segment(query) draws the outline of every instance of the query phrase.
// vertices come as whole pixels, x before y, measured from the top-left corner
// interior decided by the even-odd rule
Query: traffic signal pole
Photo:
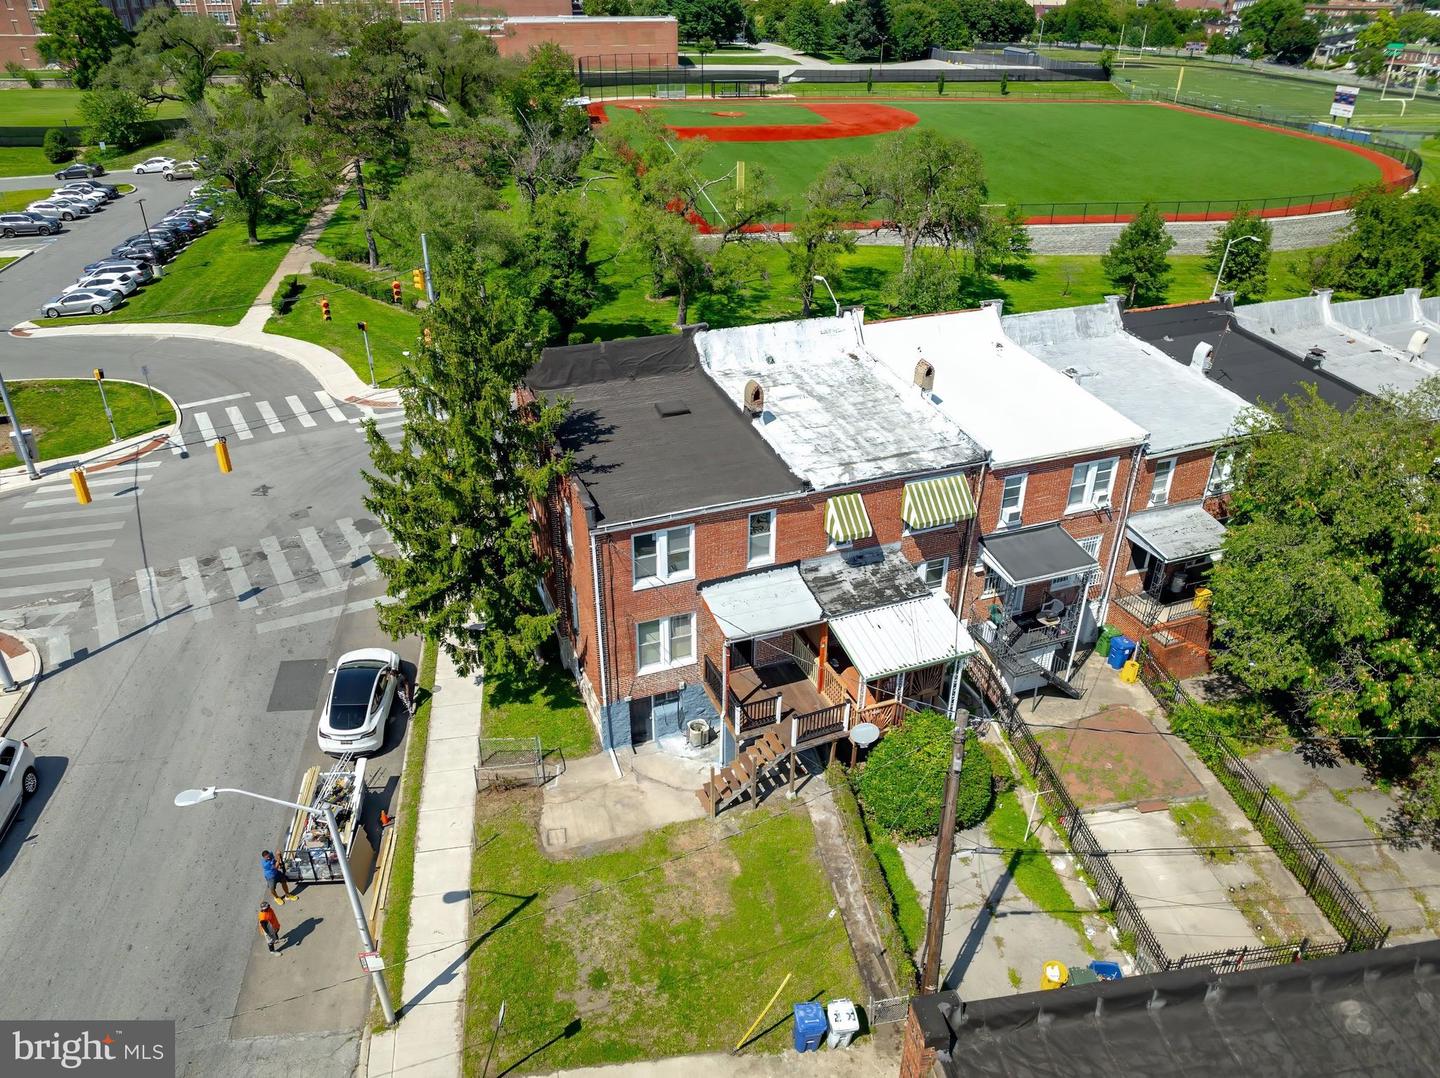
[[[422,232],[420,236],[427,302],[431,304],[435,303],[435,297],[433,285],[433,277],[428,252],[428,243],[426,234]]]
[[[20,426],[13,407],[3,376],[0,376],[0,403],[2,403],[9,420],[11,430],[15,435],[17,446],[17,452],[26,469],[27,475],[30,480],[38,480],[40,476],[25,440],[23,430]]]

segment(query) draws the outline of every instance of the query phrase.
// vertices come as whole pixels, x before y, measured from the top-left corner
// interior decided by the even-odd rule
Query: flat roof
[[[795,565],[752,572],[726,580],[704,585],[699,589],[701,597],[727,640],[745,639],[816,624],[823,620],[823,612]]]
[[[763,409],[752,425],[796,474],[818,489],[958,467],[984,460],[985,453],[958,425],[923,402],[913,387],[892,377],[862,346],[858,313],[848,313],[842,317],[787,321],[695,333],[695,344],[704,370],[718,385],[738,417],[742,412],[745,388],[752,379],[764,390]]]
[[[1321,398],[1344,411],[1364,394],[1326,372],[1309,370],[1281,346],[1255,336],[1236,324],[1232,309],[1224,300],[1213,300],[1123,313],[1124,328],[1178,362],[1189,365],[1197,345],[1203,342],[1213,346],[1213,363],[1206,376],[1246,401],[1271,409],[1281,408],[1284,397],[1300,395],[1305,385],[1314,385]]]
[[[546,349],[526,380],[531,389],[572,403],[559,435],[561,445],[574,454],[574,475],[585,484],[596,504],[600,523],[609,526],[684,511],[799,492],[803,484],[700,370],[690,333]]]
[[[1124,330],[1119,297],[1109,297],[1106,303],[1003,317],[1002,324],[1006,335],[1037,358],[1148,431],[1150,435],[1149,455],[1156,456],[1222,442],[1235,432],[1237,419],[1252,406],[1219,384],[1206,379],[1199,368],[1177,365],[1165,353]]]
[[[1434,373],[1411,362],[1404,353],[1351,327],[1338,323],[1330,311],[1329,292],[1296,299],[1245,305],[1234,308],[1240,326],[1261,337],[1274,342],[1300,359],[1323,349],[1319,367],[1363,392],[1377,395],[1389,391],[1407,392],[1417,387]]]
[[[799,563],[800,574],[827,618],[835,618],[921,597],[930,593],[930,588],[919,576],[917,569],[901,552],[898,544],[839,551]]]
[[[874,322],[863,326],[864,345],[895,377],[912,386],[917,362],[923,358],[933,366],[935,375],[932,393],[915,396],[949,417],[990,452],[995,467],[1136,445],[1146,440],[1147,431],[1034,356],[1005,335],[997,307],[989,306],[975,310]]]
[[[1127,521],[1127,531],[1132,539],[1162,561],[1168,563],[1215,553],[1221,549],[1225,534],[1225,526],[1206,511],[1200,501],[1181,505],[1161,507],[1132,514]]]

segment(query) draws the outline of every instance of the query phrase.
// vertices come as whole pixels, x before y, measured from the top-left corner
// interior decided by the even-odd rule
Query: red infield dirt
[[[920,121],[916,114],[892,106],[850,102],[807,103],[802,106],[823,118],[827,123],[810,125],[797,124],[669,127],[681,139],[705,138],[713,142],[775,142],[846,138],[888,133],[915,125]],[[605,104],[592,103],[589,107],[591,118],[605,123]],[[609,103],[620,107],[638,110],[649,106],[642,103]],[[719,116],[736,116],[744,113],[720,112]],[[655,105],[670,104],[662,101]]]

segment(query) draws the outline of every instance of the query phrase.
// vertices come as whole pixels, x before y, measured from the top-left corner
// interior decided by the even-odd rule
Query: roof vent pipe
[[[917,360],[914,370],[913,381],[923,393],[929,393],[933,391],[935,372],[933,365],[922,356]]]
[[[743,392],[743,399],[742,403],[745,411],[752,416],[758,416],[764,411],[764,390],[758,381],[751,379],[746,382]]]
[[[1196,345],[1189,363],[1191,369],[1202,375],[1209,371],[1213,365],[1213,346],[1207,342],[1202,341]]]

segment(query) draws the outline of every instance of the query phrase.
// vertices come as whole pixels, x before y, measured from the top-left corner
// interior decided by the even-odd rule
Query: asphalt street
[[[98,364],[113,378],[148,379],[183,406],[180,441],[91,477],[92,505],[76,505],[64,474],[0,493],[0,627],[25,631],[41,648],[47,672],[12,733],[27,738],[39,761],[41,789],[0,845],[0,1014],[20,1018],[174,1018],[179,1032],[181,1075],[250,1075],[267,1062],[292,1074],[349,1075],[367,987],[355,974],[355,931],[333,886],[312,891],[297,907],[311,911],[307,942],[285,958],[304,993],[281,1007],[266,995],[277,966],[255,966],[255,907],[262,894],[257,851],[274,845],[286,821],[285,811],[238,797],[176,810],[173,795],[185,787],[220,784],[293,798],[303,769],[321,759],[313,739],[328,668],[343,649],[394,646],[413,672],[419,645],[390,643],[375,623],[374,606],[385,590],[372,558],[388,541],[363,506],[361,410],[326,397],[303,367],[253,349],[195,341],[119,338],[6,339],[0,364],[7,378],[86,374]],[[109,214],[134,212],[131,195],[0,276],[0,317],[29,318],[43,291],[115,241],[100,236]],[[369,766],[369,784],[380,793],[394,790],[403,748],[406,716],[396,708],[385,750]],[[226,435],[235,471],[220,475],[209,442]],[[379,417],[388,436],[399,437],[398,412]]]

